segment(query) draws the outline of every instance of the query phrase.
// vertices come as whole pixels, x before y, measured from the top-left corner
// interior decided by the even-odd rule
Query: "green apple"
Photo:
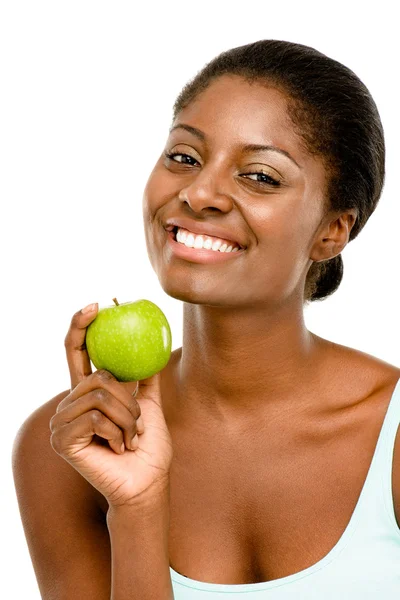
[[[120,304],[114,299],[115,305],[100,309],[95,319],[89,326],[86,333],[86,346],[90,359],[97,369],[104,369],[110,372],[120,381],[139,381],[150,377],[164,368],[170,359],[172,339],[170,326],[164,314],[158,306],[149,300],[144,299]]]

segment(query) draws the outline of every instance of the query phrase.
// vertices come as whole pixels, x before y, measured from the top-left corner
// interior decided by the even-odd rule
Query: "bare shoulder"
[[[28,416],[19,429],[15,438],[12,455],[12,463],[15,486],[22,522],[29,551],[42,597],[56,599],[78,597],[95,597],[99,600],[110,598],[110,545],[107,527],[98,499],[99,493],[68,463],[53,450],[50,441],[51,434],[49,424],[58,404],[70,391],[65,391],[41,406]]]
[[[355,389],[361,394],[370,395],[384,388],[389,388],[400,379],[400,367],[392,364],[378,357],[363,351],[354,348],[329,341],[315,336],[318,340],[326,348],[330,369],[342,382],[347,380],[347,385],[354,385]]]
[[[344,362],[343,365],[347,360],[349,371],[347,375],[360,385],[365,385],[363,393],[366,398],[371,398],[369,410],[371,416],[370,420],[375,419],[377,414],[382,415],[379,417],[381,421],[385,414],[396,387],[400,380],[400,368],[377,357],[367,353],[351,348],[335,344],[335,351],[341,355]],[[393,503],[394,511],[398,526],[400,527],[400,426],[398,426],[394,443],[392,467],[392,485]]]
[[[12,456],[13,473],[16,485],[20,476],[32,478],[35,482],[35,486],[40,488],[41,482],[51,476],[52,481],[59,486],[60,494],[63,498],[66,491],[70,495],[83,495],[92,502],[92,508],[102,504],[99,492],[92,486],[70,465],[54,451],[50,443],[50,419],[56,412],[57,407],[61,400],[68,395],[69,390],[65,390],[40,406],[27,417],[18,430],[14,442]]]
[[[372,363],[377,369],[381,376],[381,382],[378,388],[378,393],[382,399],[385,412],[400,379],[400,369],[395,366],[376,359]],[[398,527],[400,528],[400,425],[400,414],[399,416],[399,423],[397,427],[397,431],[394,442],[392,461],[392,486],[393,508]]]

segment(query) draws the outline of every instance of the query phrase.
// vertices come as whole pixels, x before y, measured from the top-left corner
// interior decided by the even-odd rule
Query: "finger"
[[[92,373],[90,361],[86,348],[85,340],[87,326],[94,320],[97,315],[99,304],[95,303],[79,311],[73,315],[69,329],[64,342],[65,346],[71,381],[71,391],[75,388],[79,382]]]
[[[55,414],[50,421],[50,430],[53,432],[59,428],[64,427],[82,415],[92,410],[98,410],[103,414],[111,421],[120,428],[123,433],[125,446],[129,449],[135,449],[132,445],[132,440],[138,432],[137,421],[140,412],[140,408],[137,403],[132,402],[133,409],[129,410],[106,389],[102,388],[90,392],[82,396],[77,400]]]
[[[122,444],[124,443],[123,434],[120,428],[111,421],[102,413],[96,410],[92,410],[80,416],[66,426],[55,429],[51,436],[50,441],[52,447],[58,454],[64,457],[72,456],[89,445],[92,441],[95,434],[107,440],[111,448],[118,454],[123,454]]]
[[[140,408],[137,402],[133,397],[128,388],[124,387],[110,372],[103,369],[101,369],[90,374],[79,382],[71,392],[61,401],[57,407],[57,412],[64,409],[65,407],[74,402],[82,396],[94,390],[101,388],[107,390],[125,406],[130,410],[131,410],[133,406],[137,406],[140,412]]]
[[[80,397],[94,390],[101,389],[107,390],[113,396],[123,404],[131,413],[137,422],[138,434],[144,433],[144,423],[141,414],[141,409],[140,405],[131,393],[131,389],[125,384],[120,383],[111,373],[105,370],[99,370],[89,375],[77,384],[75,388],[58,404],[56,412],[59,413],[72,403],[76,402]],[[133,385],[137,386],[138,382],[133,382]]]

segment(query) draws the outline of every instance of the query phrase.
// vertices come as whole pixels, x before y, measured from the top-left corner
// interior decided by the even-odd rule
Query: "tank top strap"
[[[375,528],[379,530],[383,527],[400,536],[400,531],[396,521],[393,502],[392,477],[394,442],[400,422],[400,378],[394,387],[382,425],[368,473],[357,509],[361,512],[357,517],[359,534],[366,534],[368,529]]]
[[[385,421],[382,433],[382,443],[381,456],[376,468],[380,474],[381,480],[381,488],[383,492],[383,501],[386,512],[390,522],[398,536],[400,537],[400,529],[397,523],[394,509],[392,477],[393,469],[393,458],[396,435],[400,424],[400,379],[397,383],[390,402]]]

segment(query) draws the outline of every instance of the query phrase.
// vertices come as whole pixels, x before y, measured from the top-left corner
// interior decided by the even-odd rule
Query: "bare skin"
[[[181,349],[177,350],[168,373],[164,373],[162,385],[165,417],[173,440],[174,454],[171,471],[171,517],[169,553],[171,566],[179,573],[196,580],[213,583],[235,584],[265,582],[292,575],[317,563],[336,545],[348,525],[364,484],[390,398],[400,377],[400,369],[371,356],[344,346],[331,344],[324,380],[315,389],[306,409],[293,410],[292,404],[259,411],[258,420],[250,418],[241,423],[215,418],[198,410],[193,421],[184,420],[175,406],[176,392],[173,373],[179,364]],[[392,479],[395,514],[400,528],[400,427],[395,444]],[[320,406],[316,407],[315,399],[320,399]],[[306,397],[299,396],[299,401],[306,401]]]
[[[286,98],[277,90],[249,84],[237,77],[224,76],[214,83],[196,100],[183,110],[174,124],[187,124],[199,130],[206,136],[207,142],[202,142],[193,134],[180,128],[170,134],[165,147],[166,151],[186,153],[185,164],[161,155],[147,183],[143,200],[146,241],[150,260],[165,292],[184,302],[183,349],[179,367],[179,410],[193,410],[199,408],[193,396],[204,398],[203,407],[209,415],[240,421],[251,413],[258,414],[268,401],[272,408],[298,402],[292,390],[308,391],[316,378],[316,368],[324,362],[324,353],[315,336],[305,327],[303,311],[303,291],[307,272],[312,263],[334,257],[341,252],[347,243],[356,212],[323,215],[322,204],[326,182],[326,170],[323,162],[305,151],[286,113]],[[217,224],[241,235],[248,248],[243,254],[228,262],[210,265],[198,264],[175,257],[167,246],[163,224],[168,217],[185,216],[198,222]],[[283,154],[271,151],[244,153],[241,149],[244,144],[271,144],[289,153],[300,167]],[[260,170],[281,182],[279,187],[257,180]]]
[[[171,567],[184,575],[205,582],[235,584],[268,581],[296,573],[318,562],[335,546],[347,526],[363,486],[391,395],[400,376],[400,369],[374,357],[320,338],[304,326],[303,289],[310,264],[338,255],[347,244],[356,213],[324,214],[321,208],[327,175],[323,162],[306,152],[286,113],[286,98],[280,92],[226,76],[213,83],[201,96],[182,111],[174,125],[187,124],[204,134],[206,142],[180,127],[170,134],[164,150],[182,153],[173,160],[160,155],[146,186],[143,201],[145,235],[150,260],[165,292],[183,302],[183,347],[175,350],[160,377],[162,407],[174,451],[170,469],[170,510],[169,555]],[[39,456],[51,477],[23,490],[27,495],[37,491],[36,512],[49,489],[60,490],[59,507],[67,506],[65,490],[72,490],[64,516],[44,514],[48,531],[62,529],[65,533],[58,565],[71,562],[71,549],[76,549],[78,537],[84,544],[66,580],[79,579],[79,588],[89,590],[99,598],[109,598],[108,572],[110,549],[106,520],[109,502],[48,446],[48,422],[68,390],[42,407],[29,441],[23,440],[29,457]],[[221,264],[197,264],[172,256],[163,225],[168,218],[181,216],[218,225],[238,234],[248,247],[243,254]],[[400,438],[398,434],[393,461],[393,495],[396,518],[400,525]],[[295,162],[278,152],[243,153],[243,144],[271,144],[289,153]],[[32,548],[43,538],[43,526],[35,533],[32,516]],[[262,171],[282,183],[277,187],[257,175]],[[53,563],[44,571],[43,580],[55,576]],[[47,546],[57,543],[53,538],[46,541]],[[39,448],[38,431],[43,439]]]
[[[184,302],[183,347],[177,351],[166,418],[178,450],[172,466],[172,523],[171,564],[181,573],[203,581],[229,583],[264,581],[288,575],[316,562],[330,550],[343,533],[361,491],[390,396],[400,375],[400,369],[318,337],[304,327],[303,296],[305,279],[311,263],[334,257],[346,246],[357,212],[323,214],[322,204],[327,174],[322,160],[307,153],[287,117],[285,96],[275,89],[252,85],[236,77],[224,76],[216,81],[180,113],[173,125],[186,124],[203,133],[196,135],[180,127],[171,132],[164,150],[183,153],[171,159],[161,155],[147,183],[143,203],[147,250],[164,292]],[[196,264],[171,255],[162,226],[167,218],[180,216],[220,225],[241,235],[247,246],[246,252],[231,261],[212,265]],[[356,451],[357,446],[367,449],[357,479],[344,471],[335,521],[320,509],[318,522],[311,518],[306,526],[303,517],[308,494],[298,488],[298,468],[306,469],[308,476],[302,483],[313,496],[327,500],[334,492],[325,465],[340,465],[344,456]],[[273,145],[289,153],[295,161],[275,151],[242,152],[245,144]],[[338,454],[316,453],[316,442],[337,438]],[[265,499],[284,485],[286,502],[273,509]],[[254,181],[268,179],[253,174],[261,171],[281,182],[280,187]],[[272,472],[262,484],[260,474],[265,471],[265,456],[272,456]],[[300,541],[291,554],[286,551],[294,535]],[[304,527],[321,530],[317,542]],[[307,549],[299,543],[304,539],[314,540]],[[193,433],[200,442],[193,447]],[[287,457],[297,454],[299,463]],[[221,558],[221,543],[226,551]]]

